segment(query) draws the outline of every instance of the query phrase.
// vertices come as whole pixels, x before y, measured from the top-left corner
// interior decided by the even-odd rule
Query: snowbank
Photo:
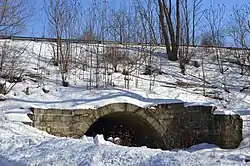
[[[5,113],[5,115],[6,119],[10,121],[21,122],[32,123],[33,121],[26,115],[28,114],[18,113]]]
[[[250,154],[250,146],[235,150],[225,150],[221,152],[222,150],[212,146],[211,145],[209,151],[205,150],[208,146],[205,144],[190,148],[195,150],[186,151],[182,150],[176,151],[163,151],[159,149],[149,149],[145,147],[128,147],[120,146],[104,140],[102,136],[99,135],[93,139],[85,136],[81,139],[61,138],[54,137],[46,133],[20,123],[7,122],[0,122],[0,164],[7,166],[14,165],[90,165],[97,166],[107,165],[111,166],[124,165],[122,166],[131,165],[143,165],[147,166],[164,165],[184,165],[204,165],[211,166],[211,164],[215,165],[248,165],[245,161],[247,154]]]

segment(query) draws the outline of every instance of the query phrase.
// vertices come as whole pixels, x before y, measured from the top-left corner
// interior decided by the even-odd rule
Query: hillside
[[[219,161],[218,165],[239,163],[245,161],[245,156],[249,156],[248,145],[250,133],[249,82],[249,73],[241,74],[241,69],[235,57],[238,53],[225,49],[219,49],[220,60],[218,65],[216,50],[201,48],[190,48],[192,57],[190,63],[186,65],[186,75],[182,74],[178,62],[172,62],[167,60],[164,47],[155,47],[151,48],[139,46],[114,46],[126,52],[124,61],[116,60],[118,72],[114,72],[113,66],[115,62],[105,58],[109,45],[93,44],[73,44],[69,45],[70,55],[70,63],[67,74],[67,80],[68,86],[62,86],[60,66],[53,64],[53,54],[52,43],[45,42],[1,40],[2,45],[10,51],[3,66],[12,68],[13,72],[1,71],[7,75],[2,75],[1,82],[7,87],[13,87],[5,96],[1,96],[3,101],[0,102],[1,115],[2,119],[17,120],[25,119],[25,115],[29,112],[29,108],[59,108],[66,109],[97,108],[110,103],[130,103],[143,107],[147,107],[162,103],[170,103],[184,101],[186,105],[213,105],[217,107],[215,114],[239,114],[244,121],[243,126],[243,134],[245,139],[242,144],[246,146],[233,151],[218,149],[211,145],[211,150],[192,150],[192,155],[187,152],[163,152],[146,149],[145,155],[136,161],[136,157],[147,148],[134,148],[120,147],[117,152],[113,146],[101,145],[86,141],[62,138],[52,138],[39,132],[38,136],[26,136],[26,134],[16,134],[15,128],[19,126],[23,130],[24,126],[18,123],[1,122],[2,128],[7,133],[1,137],[1,145],[5,144],[10,147],[0,147],[0,161],[5,162],[5,156],[9,159],[21,162],[17,164],[27,163],[42,164],[44,158],[54,164],[62,159],[66,165],[76,162],[81,165],[101,164],[100,160],[109,161],[111,156],[117,156],[113,160],[113,166],[117,163],[144,165],[159,165],[169,162],[178,165],[184,162],[193,164],[199,160],[203,166]],[[147,63],[150,59],[154,73],[147,76]],[[58,157],[54,162],[46,156],[42,156],[42,153]],[[192,148],[208,149],[207,144]],[[35,150],[38,158],[29,157]],[[85,164],[78,158],[88,158]],[[65,147],[71,154],[61,152]],[[77,154],[83,154],[87,151],[91,151],[84,156]],[[14,73],[17,78],[9,76]],[[175,155],[180,157],[177,162]],[[223,65],[223,75],[220,69]],[[78,148],[78,144],[85,148]],[[118,160],[120,156],[124,161]],[[152,54],[147,53],[152,49]],[[14,149],[10,148],[14,143]],[[8,155],[2,155],[8,151]],[[72,159],[67,162],[68,157]],[[129,75],[124,74],[129,71]],[[51,148],[56,149],[51,152]],[[197,66],[193,63],[200,64]]]
[[[142,56],[142,54],[148,50],[148,48],[139,46],[132,46],[128,47],[130,59],[134,60],[137,64],[131,67],[127,65],[118,64],[119,72],[113,72],[111,64],[104,64],[110,68],[105,72],[101,65],[98,70],[96,67],[97,47],[99,60],[103,52],[103,45],[71,44],[72,58],[67,80],[70,86],[66,87],[62,86],[60,71],[58,66],[53,65],[53,55],[51,43],[43,42],[2,40],[1,43],[7,43],[10,47],[22,49],[22,53],[17,55],[18,71],[23,70],[22,77],[22,82],[18,82],[10,92],[6,96],[6,100],[1,103],[0,108],[6,112],[13,109],[20,108],[26,109],[31,107],[38,108],[69,108],[73,109],[78,108],[97,108],[110,103],[125,102],[144,107],[160,103],[184,101],[187,104],[203,104],[214,105],[218,108],[215,113],[222,114],[240,114],[244,120],[249,120],[250,109],[249,108],[249,78],[248,73],[241,75],[241,68],[236,64],[235,51],[226,50],[220,49],[221,62],[225,71],[221,74],[214,50],[208,51],[202,48],[191,48],[191,52],[192,56],[190,64],[186,66],[186,75],[181,74],[178,62],[172,62],[167,60],[164,48],[158,47],[153,47],[152,61],[152,67],[161,71],[161,74],[155,73],[148,75],[144,74],[147,59],[148,55]],[[129,77],[122,74],[124,67],[131,71]],[[192,62],[196,61],[201,65],[203,59],[204,67],[195,67]],[[128,83],[129,79],[129,88],[124,88]],[[44,93],[44,88],[50,92]],[[204,86],[206,98],[203,94]],[[126,46],[120,46],[117,48],[122,48]],[[204,68],[204,77],[202,70]]]

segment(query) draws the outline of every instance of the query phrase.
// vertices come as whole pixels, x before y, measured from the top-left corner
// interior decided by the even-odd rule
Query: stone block
[[[61,113],[65,115],[72,115],[72,110],[68,110],[64,109],[66,110],[61,110]]]
[[[134,112],[136,111],[141,108],[135,105],[131,104],[126,103],[128,104],[125,104],[125,110],[123,111]]]
[[[115,109],[110,107],[112,106],[108,105],[107,107],[103,107],[97,110],[100,116],[103,116],[108,114],[112,112],[117,112],[121,109]]]
[[[91,112],[95,120],[96,120],[100,118],[100,116],[97,110],[94,110]]]
[[[41,114],[37,114],[32,117],[34,117],[33,121],[43,121],[44,118],[42,117],[45,116]]]
[[[46,130],[49,134],[51,132],[51,128],[49,127],[47,127]]]
[[[51,122],[55,121],[53,120],[58,120],[56,119],[55,119],[55,115],[51,114],[47,114],[49,115],[43,116],[42,121]]]
[[[76,116],[72,116],[72,123],[76,123],[80,122],[80,115],[74,115]]]
[[[62,116],[60,116],[60,121],[64,123],[71,122],[72,122],[73,117],[70,115],[66,114],[65,116],[65,114]]]
[[[44,114],[45,110],[43,109],[35,108],[33,112],[35,114]]]
[[[74,110],[74,117],[76,115],[80,115],[87,114],[89,112],[83,109],[78,109],[80,110]]]

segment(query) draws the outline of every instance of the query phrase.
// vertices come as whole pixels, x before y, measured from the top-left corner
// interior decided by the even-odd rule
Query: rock
[[[0,93],[2,94],[6,94],[6,83],[0,83]]]
[[[5,101],[6,99],[6,97],[2,94],[0,94],[0,101]]]
[[[106,142],[103,136],[104,135],[101,135],[97,134],[94,138],[94,143],[97,144],[105,144]]]
[[[110,136],[107,140],[111,142],[113,142],[114,139],[111,137]]]
[[[194,67],[199,68],[200,66],[199,62],[198,61],[194,61],[193,63]]]
[[[122,144],[121,143],[121,139],[118,137],[117,137],[113,139],[113,143],[117,144],[118,145]]]
[[[49,93],[49,88],[45,86],[42,88],[42,89],[44,93]]]
[[[145,70],[143,74],[146,75],[158,74],[162,75],[163,74],[163,70],[162,72],[161,69],[154,67],[150,65],[146,65],[145,68]]]
[[[64,81],[63,83],[62,83],[64,87],[68,87],[69,86],[69,82]]]
[[[30,95],[29,87],[26,87],[25,91],[24,89],[23,91],[26,95]]]

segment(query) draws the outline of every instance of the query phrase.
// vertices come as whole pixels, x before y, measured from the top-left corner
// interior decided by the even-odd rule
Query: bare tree
[[[210,33],[206,32],[202,34],[201,37],[200,41],[200,45],[204,47],[213,47],[214,45],[213,38]]]
[[[198,24],[202,18],[204,11],[203,9],[202,11],[202,4],[203,0],[193,0],[192,16],[192,44],[194,47],[196,38],[196,32]]]
[[[177,55],[179,46],[180,34],[180,0],[176,0],[176,21],[175,23],[173,19],[172,6],[172,0],[169,0],[167,5],[166,0],[158,0],[159,10],[160,11],[159,18],[161,26],[162,31],[162,35],[164,38],[167,51],[168,55],[168,59],[174,61],[178,60],[178,56]],[[176,27],[173,26],[176,25]]]
[[[117,11],[113,10],[115,9],[110,9],[110,16],[111,16],[109,21],[109,25],[108,27],[109,31],[108,31],[111,36],[115,41],[120,41],[118,42],[123,43],[125,36],[125,28],[127,24],[126,25],[126,20],[127,14],[126,16],[126,11],[125,11],[121,9]]]
[[[182,75],[183,74],[185,74],[186,70],[186,65],[190,60],[191,56],[189,55],[190,37],[190,26],[189,28],[190,22],[189,23],[190,17],[190,13],[188,9],[188,0],[181,0],[181,9],[182,13],[181,17],[182,21],[184,24],[182,24],[181,29],[180,38],[180,42],[182,46],[179,51],[179,62]]]
[[[124,58],[124,53],[119,48],[115,46],[110,46],[112,47],[107,47],[103,55],[102,54],[104,61],[105,62],[106,62],[112,65],[114,72],[118,72],[118,65],[123,62],[122,61]]]
[[[225,26],[224,22],[225,6],[223,5],[218,5],[218,7],[217,8],[211,5],[207,10],[206,8],[204,15],[206,28],[207,26],[206,32],[205,32],[208,38],[214,47],[216,58],[219,68],[219,69],[222,74],[224,73],[223,64],[222,60],[221,51],[218,47],[219,47],[223,46],[225,35]]]
[[[68,86],[67,78],[68,76],[70,61],[72,55],[71,54],[71,48],[70,43],[64,43],[63,44],[62,39],[71,39],[74,37],[75,33],[75,26],[77,13],[77,9],[78,1],[76,0],[45,0],[46,7],[46,11],[48,19],[52,34],[54,34],[56,38],[56,57],[54,60],[59,64],[59,68],[61,76],[63,86]]]
[[[205,25],[207,25],[207,27],[206,31],[208,35],[210,35],[213,45],[218,47],[223,46],[223,42],[225,35],[225,30],[224,32],[225,24],[224,20],[225,12],[225,6],[223,5],[218,5],[218,7],[217,8],[211,5],[209,8],[204,11]]]
[[[26,64],[25,66],[23,59],[22,61],[21,57],[24,52],[25,52],[26,48],[27,47],[21,47],[11,46],[9,43],[5,42],[0,44],[0,77],[3,78],[4,78],[4,82],[1,82],[0,85],[0,93],[5,95],[6,94],[10,92],[10,91],[17,83],[22,81],[22,77],[24,73]]]
[[[249,73],[250,71],[250,55],[249,51],[250,45],[249,39],[250,41],[250,25],[249,21],[250,17],[250,4],[246,4],[240,7],[235,7],[233,8],[233,12],[231,16],[230,22],[228,26],[228,33],[229,37],[233,40],[235,48],[236,47],[238,47],[244,49],[242,50],[235,50],[231,52],[234,56],[236,58],[236,62],[234,63],[238,64],[241,70],[240,74],[244,75],[245,73]]]
[[[1,0],[0,3],[0,35],[14,35],[19,33],[25,30],[26,27],[28,22],[33,15],[34,14],[34,10],[32,8],[32,2],[28,0]]]
[[[136,0],[136,7],[138,11],[138,15],[140,16],[140,20],[141,24],[140,25],[142,26],[143,30],[142,32],[144,37],[143,39],[146,40],[143,42],[147,43],[156,44],[157,42],[156,27],[155,25],[156,19],[154,16],[155,12],[157,6],[154,5],[153,0],[149,0],[143,1],[143,4],[140,0]]]
[[[189,19],[190,21],[190,16],[189,12],[190,13],[188,9],[188,0],[183,0],[181,1],[182,3],[183,19],[185,24],[184,25],[185,42],[185,43],[187,47],[187,51],[188,53],[188,49],[190,44],[190,38],[189,36],[190,32],[189,23],[190,25]]]
[[[156,27],[157,25],[157,17],[155,17],[156,12],[155,12],[158,7],[157,4],[155,4],[153,0],[151,0],[143,1],[143,4],[140,0],[136,0],[136,7],[139,12],[138,13],[139,17],[140,15],[140,25],[142,26],[141,37],[141,41],[142,43],[146,43],[150,44],[146,47],[140,47],[142,48],[141,52],[144,52],[145,57],[146,61],[144,74],[145,74],[149,75],[150,79],[149,89],[151,92],[152,88],[153,83],[154,85],[155,76],[153,64],[153,59],[156,57],[153,57],[153,53],[155,49],[156,48],[154,48],[157,43]]]

